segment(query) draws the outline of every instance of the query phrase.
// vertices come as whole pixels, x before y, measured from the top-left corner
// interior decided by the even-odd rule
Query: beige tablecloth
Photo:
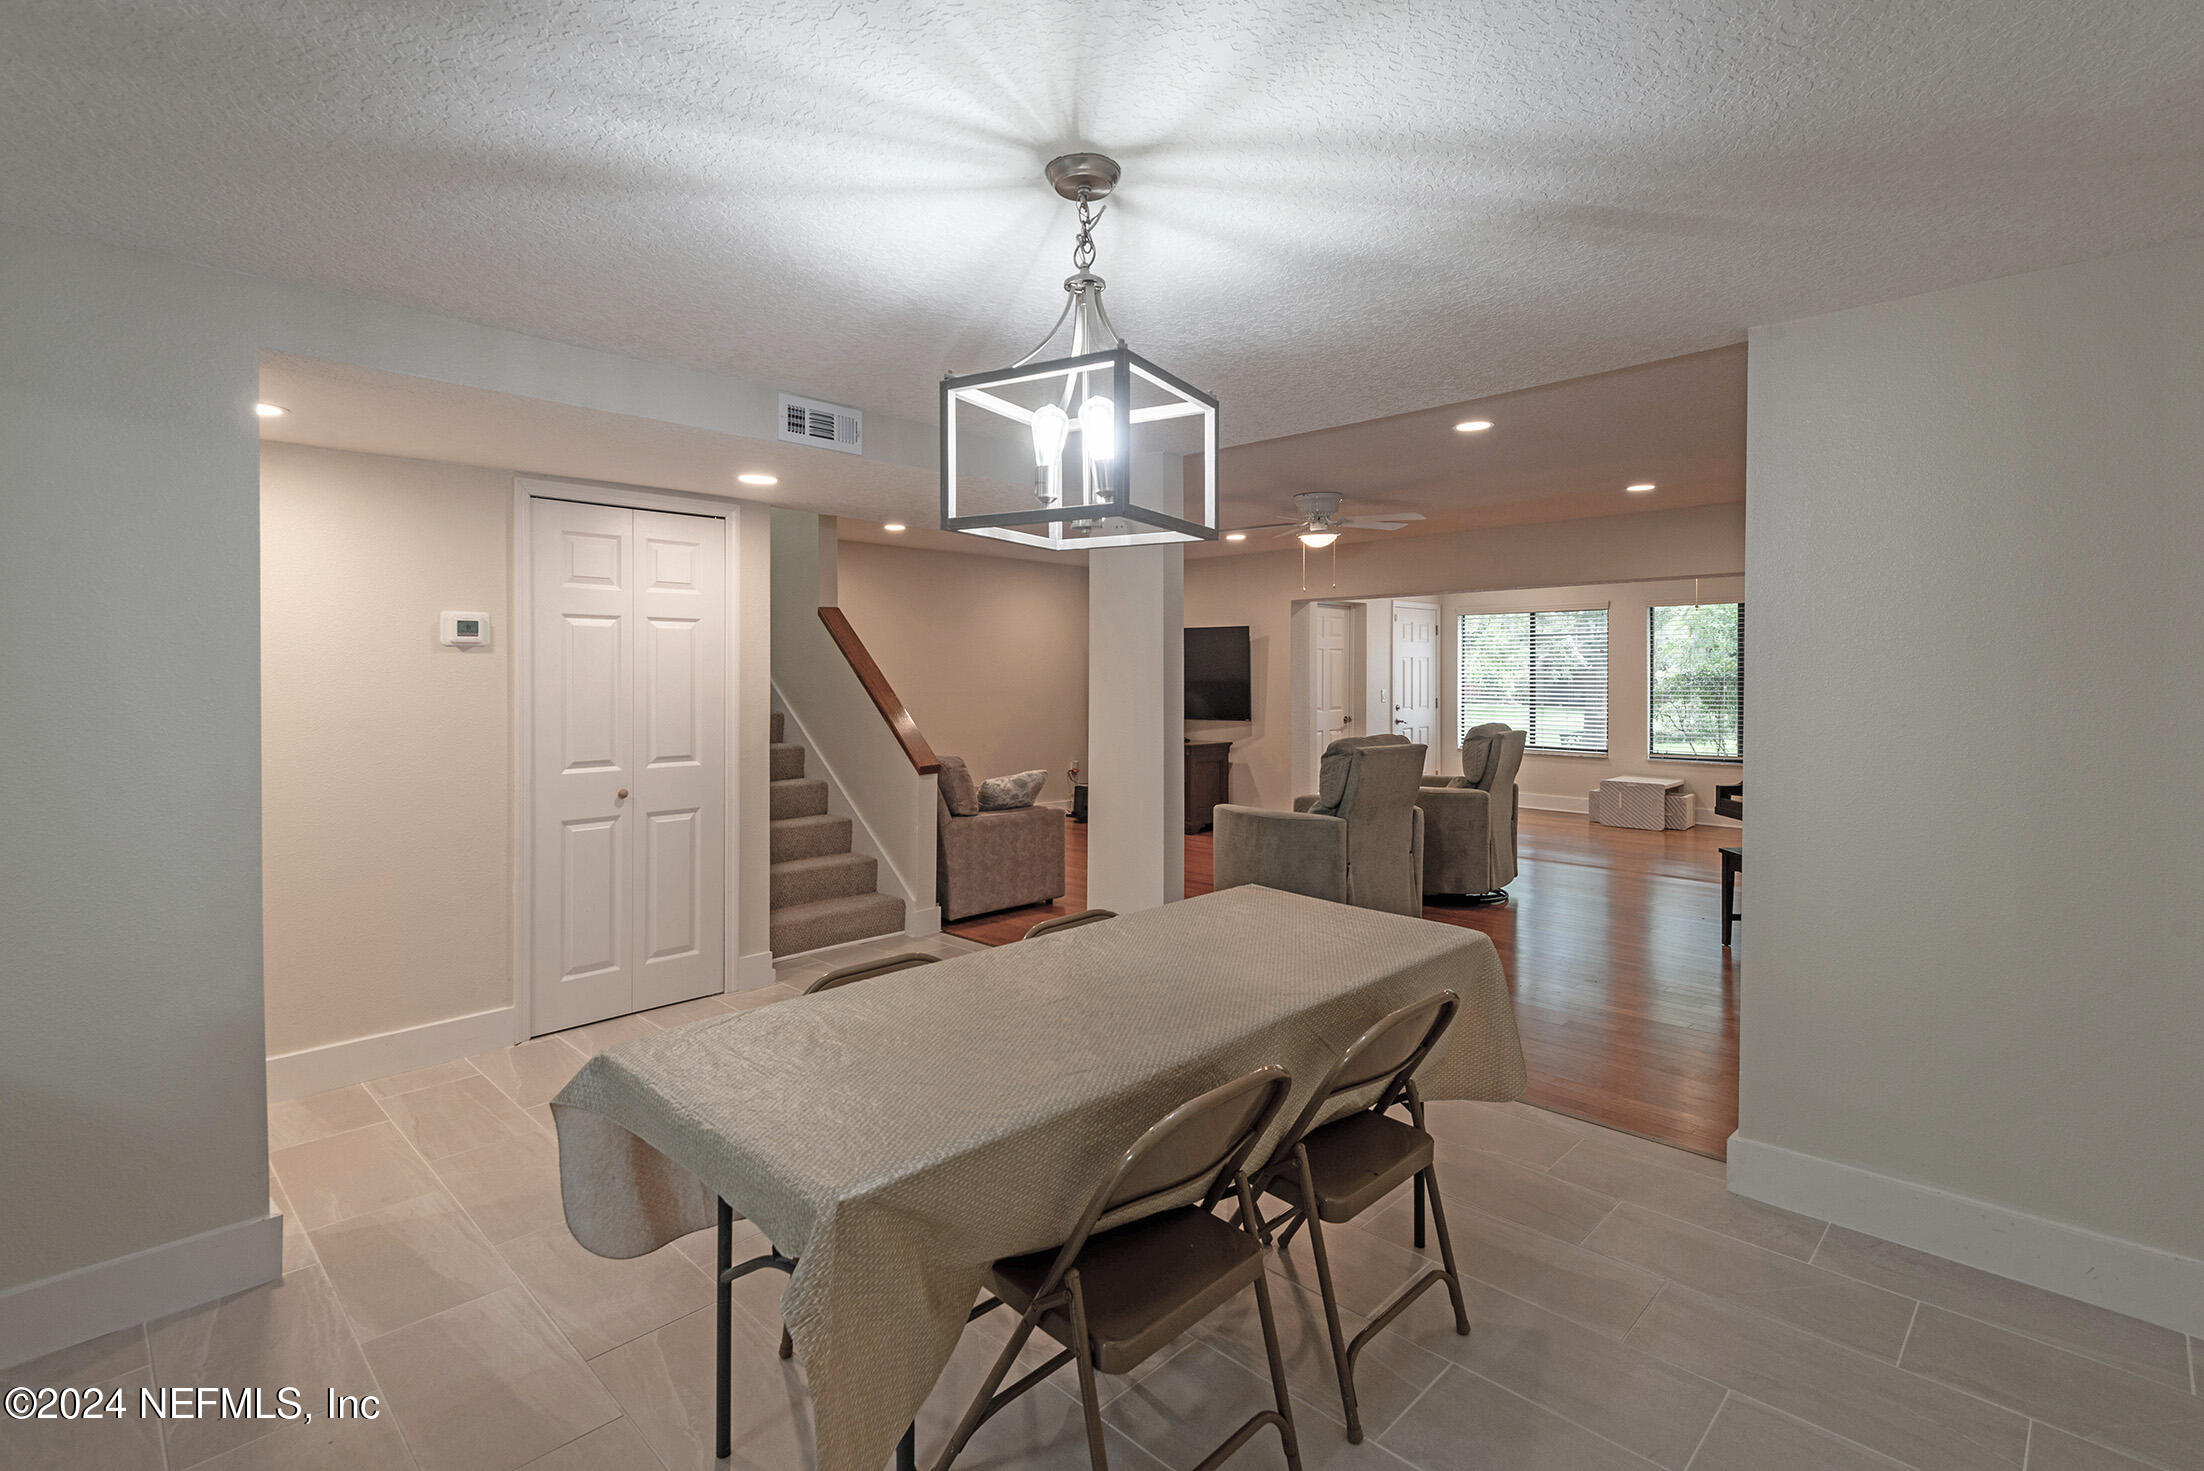
[[[625,1042],[593,1058],[555,1099],[566,1219],[579,1242],[605,1257],[635,1257],[713,1222],[716,1193],[799,1261],[782,1308],[810,1378],[821,1471],[879,1471],[952,1352],[989,1261],[1057,1244],[1114,1161],[1146,1127],[1182,1100],[1271,1062],[1295,1077],[1281,1130],[1342,1050],[1381,1014],[1446,988],[1464,998],[1452,1036],[1419,1074],[1426,1098],[1514,1099],[1525,1087],[1523,1060],[1502,969],[1490,940],[1473,931],[1248,886]]]

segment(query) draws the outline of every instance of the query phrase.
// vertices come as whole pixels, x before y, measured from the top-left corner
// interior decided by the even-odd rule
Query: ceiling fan
[[[1410,523],[1425,519],[1421,514],[1409,511],[1387,511],[1358,516],[1340,516],[1343,495],[1333,492],[1303,492],[1292,497],[1302,518],[1291,522],[1267,523],[1238,529],[1245,531],[1280,529],[1278,537],[1295,536],[1308,548],[1320,548],[1331,545],[1345,529],[1397,530]]]

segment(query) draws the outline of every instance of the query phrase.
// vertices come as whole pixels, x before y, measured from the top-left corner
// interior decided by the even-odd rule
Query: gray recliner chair
[[[1495,722],[1474,727],[1463,740],[1463,775],[1459,777],[1425,777],[1415,800],[1424,817],[1425,849],[1423,889],[1426,894],[1461,895],[1489,903],[1505,900],[1504,887],[1518,876],[1517,839],[1519,804],[1517,781],[1528,734]]]
[[[1368,908],[1415,916],[1421,914],[1424,816],[1415,803],[1427,748],[1391,734],[1334,741],[1324,752],[1318,795],[1297,797],[1291,813],[1226,804],[1215,808],[1214,869],[1217,890],[1251,883]]]

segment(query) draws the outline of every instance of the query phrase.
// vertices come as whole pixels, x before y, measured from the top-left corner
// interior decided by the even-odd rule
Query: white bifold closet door
[[[724,989],[726,836],[725,523],[720,519],[535,498],[532,515],[531,1031],[539,1035]]]

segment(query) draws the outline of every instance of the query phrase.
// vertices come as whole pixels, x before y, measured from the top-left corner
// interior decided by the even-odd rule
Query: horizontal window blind
[[[1652,607],[1649,611],[1649,756],[1666,759],[1740,762],[1743,754],[1743,606],[1741,602]]]
[[[1608,617],[1606,609],[1527,612],[1462,614],[1459,619],[1459,736],[1478,724],[1497,721],[1528,732],[1527,750],[1603,754],[1608,745]]]

